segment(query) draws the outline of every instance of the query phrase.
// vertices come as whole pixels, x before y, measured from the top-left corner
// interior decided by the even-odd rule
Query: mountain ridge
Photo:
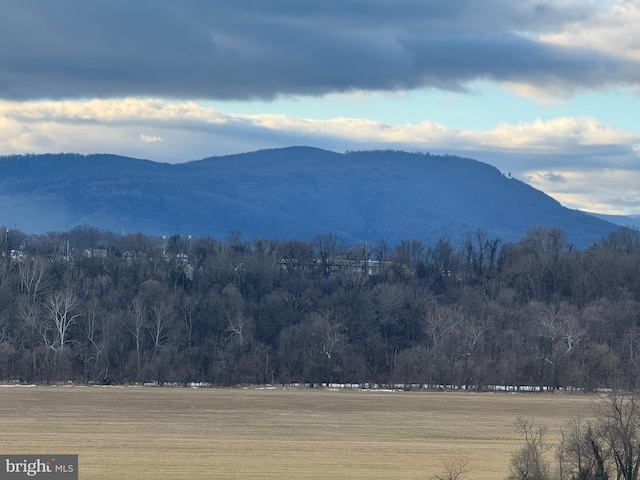
[[[479,161],[458,156],[383,150],[338,153],[311,147],[298,146],[211,157],[180,164],[170,164],[109,154],[82,155],[70,154],[23,155],[0,157],[0,200],[3,205],[0,222],[33,233],[68,229],[81,224],[124,233],[139,231],[150,235],[181,234],[222,237],[230,230],[241,231],[248,237],[308,239],[319,233],[336,233],[351,242],[384,240],[392,244],[404,239],[417,238],[433,243],[442,235],[460,241],[467,232],[479,228],[504,241],[517,241],[533,226],[559,227],[573,245],[585,247],[606,235],[617,226],[586,213],[565,208],[557,201],[521,181],[507,177],[494,167]]]

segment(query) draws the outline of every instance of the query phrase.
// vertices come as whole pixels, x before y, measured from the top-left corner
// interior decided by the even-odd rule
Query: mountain
[[[9,156],[0,158],[0,223],[31,233],[65,230],[83,224],[118,232],[143,232],[150,235],[188,234],[225,238],[230,230],[240,230],[245,238],[255,237],[308,239],[319,233],[335,233],[353,242],[386,240],[392,245],[403,239],[419,238],[431,243],[443,235],[459,241],[469,231],[482,227],[492,236],[508,241],[519,240],[533,225],[559,227],[576,247],[584,247],[606,236],[616,226],[603,220],[579,211],[567,209],[543,193],[515,179],[507,178],[492,166],[467,158],[389,151],[350,152],[343,154],[307,147],[291,147],[211,158],[180,164],[166,164],[111,155],[91,155],[61,154]]]
[[[640,228],[640,215],[611,215],[595,213],[589,213],[592,215],[602,219],[613,224],[621,226],[635,229]]]

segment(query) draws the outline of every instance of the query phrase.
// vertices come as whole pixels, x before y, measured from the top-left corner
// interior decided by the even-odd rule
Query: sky
[[[640,0],[333,0],[308,2],[299,0],[58,0],[0,1],[0,154],[77,152],[82,153],[110,153],[172,163],[268,148],[304,145],[336,151],[386,149],[455,154],[481,160],[549,194],[566,206],[599,213],[636,215],[640,213]]]

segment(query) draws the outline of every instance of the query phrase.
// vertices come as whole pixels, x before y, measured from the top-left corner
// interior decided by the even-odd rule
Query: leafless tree
[[[86,316],[86,321],[84,324],[84,335],[93,351],[91,356],[87,355],[86,363],[93,361],[98,367],[100,364],[101,356],[104,351],[113,338],[114,334],[107,314],[100,309],[100,303],[95,297],[88,302]],[[104,374],[106,378],[106,370]]]
[[[341,330],[340,324],[331,318],[327,311],[313,315],[311,335],[320,338],[319,347],[322,354],[330,362],[334,355],[342,351],[345,344],[345,338]]]
[[[445,473],[432,477],[432,480],[459,480],[463,475],[469,471],[467,462],[459,459],[454,459],[452,460],[447,460],[443,461]]]
[[[46,260],[41,257],[34,257],[28,256],[22,261],[18,263],[18,268],[20,280],[20,287],[21,293],[25,294],[35,301],[42,292],[44,285],[44,275],[46,270],[47,264]]]
[[[61,352],[63,351],[68,341],[67,337],[70,327],[74,325],[81,314],[78,310],[79,300],[77,296],[69,289],[55,291],[48,295],[45,305],[45,307],[54,326],[56,335],[56,339],[53,346]]]
[[[551,475],[549,462],[543,457],[553,446],[546,441],[547,428],[536,425],[530,420],[519,418],[517,422],[518,427],[524,437],[525,445],[513,455],[511,460],[509,480],[551,480]]]
[[[7,315],[3,312],[1,313],[0,314],[0,344],[3,343],[7,335],[6,334],[7,329],[9,321]]]
[[[146,319],[146,309],[142,300],[138,295],[132,301],[129,310],[129,321],[127,324],[127,328],[134,338],[136,346],[136,359],[137,373],[139,374],[141,366],[141,359],[143,335],[147,324]]]
[[[390,357],[389,331],[396,324],[406,297],[406,291],[399,285],[385,283],[376,286],[373,292],[373,298],[376,315],[381,325],[385,344],[385,362],[388,368],[392,371],[392,363]]]
[[[574,308],[564,302],[558,305],[543,305],[536,302],[531,302],[531,307],[537,310],[537,317],[540,327],[540,333],[551,340],[554,345],[561,343],[563,344],[563,354],[568,354],[578,345],[585,335],[584,331],[577,319],[577,313]]]
[[[38,335],[42,340],[47,349],[52,343],[50,330],[51,330],[49,325],[42,316],[42,310],[40,304],[33,302],[28,296],[19,296],[17,299],[17,312],[18,316],[23,322],[27,326],[38,332]]]
[[[432,301],[426,314],[424,329],[433,346],[431,347],[437,347],[441,340],[448,335],[453,333],[462,325],[465,320],[465,313],[458,307],[446,305],[440,305],[437,301]],[[480,329],[478,338],[484,332]]]
[[[314,373],[315,381],[324,381],[331,382],[341,365],[340,359],[346,344],[346,339],[342,331],[342,327],[334,313],[329,311],[311,312],[300,326],[301,339],[304,344],[302,355],[312,360],[307,368]]]
[[[33,302],[30,298],[25,295],[20,295],[17,300],[17,313],[18,317],[26,328],[21,343],[22,348],[29,351],[32,361],[33,372],[35,373],[37,368],[37,352],[43,349],[45,361],[48,358],[49,354],[53,349],[54,337],[53,329],[51,324],[44,314],[43,309],[40,303]]]
[[[6,262],[1,262],[0,265],[0,287],[2,287],[7,281],[9,277],[9,267]]]
[[[319,234],[314,237],[313,238],[310,243],[314,251],[314,253],[321,262],[322,273],[327,276],[330,274],[331,268],[331,262],[335,259],[336,255],[340,253],[344,250],[346,242],[343,238],[337,235],[329,233],[330,234]]]
[[[237,311],[232,314],[227,314],[228,327],[227,330],[233,335],[235,335],[240,345],[242,346],[250,335],[253,328],[253,320],[240,311]]]
[[[557,451],[558,469],[554,478],[561,480],[628,480],[638,480],[640,469],[640,397],[635,393],[612,393],[595,402],[593,406],[594,420],[586,421],[580,418],[572,419],[567,426],[561,429],[561,441]],[[510,480],[550,479],[550,464],[543,458],[550,447],[545,438],[546,429],[537,427],[530,420],[519,420],[519,426],[525,438],[525,446],[512,456]]]
[[[196,313],[200,307],[201,302],[199,296],[195,295],[183,297],[180,307],[185,328],[187,332],[187,347],[190,348],[192,344],[193,325],[195,319]]]
[[[601,443],[593,426],[582,418],[578,417],[570,420],[565,428],[561,428],[561,441],[557,451],[558,463],[558,480],[609,480],[609,465],[610,453],[607,447]]]
[[[636,394],[613,394],[606,397],[605,401],[595,404],[594,409],[597,419],[596,423],[600,439],[604,447],[608,447],[615,465],[617,473],[617,479],[626,480],[637,480],[640,467],[640,397]]]
[[[172,318],[171,304],[159,299],[152,304],[150,311],[151,315],[151,321],[147,328],[150,334],[155,352],[160,345],[166,342],[170,325]]]
[[[466,316],[455,330],[456,357],[456,362],[460,370],[461,375],[458,381],[462,384],[463,382],[469,386],[475,383],[477,385],[481,379],[482,373],[482,359],[481,352],[483,347],[485,334],[489,327],[490,323],[490,319],[480,317]]]

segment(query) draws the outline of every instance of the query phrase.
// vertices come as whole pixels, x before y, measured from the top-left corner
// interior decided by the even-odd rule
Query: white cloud
[[[39,149],[40,145],[31,143],[44,138],[61,145],[66,143],[72,151],[75,145],[83,145],[88,142],[75,143],[78,139],[77,132],[116,130],[126,132],[141,128],[177,132],[190,132],[196,135],[220,134],[235,135],[257,131],[266,133],[301,136],[311,143],[324,139],[339,139],[355,147],[368,144],[412,145],[416,148],[453,148],[457,150],[497,150],[542,153],[570,154],[583,153],[586,147],[622,146],[638,153],[639,135],[600,123],[592,117],[563,117],[513,125],[504,123],[488,130],[457,129],[427,121],[416,124],[388,125],[373,120],[339,117],[331,119],[295,118],[284,115],[270,114],[253,115],[226,113],[191,102],[178,103],[152,99],[127,98],[120,100],[93,100],[86,102],[63,101],[57,102],[16,102],[0,101],[0,144],[5,153],[30,149]],[[158,134],[137,134],[137,139],[150,144],[163,141],[166,136]],[[91,135],[93,140],[100,135]]]
[[[487,132],[473,133],[482,139],[482,143],[489,146],[508,149],[525,149],[529,152],[533,151],[540,152],[577,153],[579,147],[619,145],[631,145],[639,140],[640,138],[628,132],[606,125],[602,125],[595,119],[590,117],[576,118],[563,118],[552,119],[547,121],[537,120],[535,122],[516,125],[503,124]]]
[[[146,143],[150,143],[161,142],[162,138],[158,136],[141,134],[140,137],[141,141],[145,142]]]
[[[554,197],[564,205],[568,207],[594,212],[613,214],[634,214],[639,212],[640,202],[640,172],[635,170],[602,168],[597,170],[578,170],[553,172],[555,176],[561,176],[565,182],[556,182],[554,178],[548,176],[548,172],[532,171],[525,176],[528,183]]]
[[[540,86],[522,82],[504,82],[502,86],[519,96],[534,99],[538,104],[546,106],[552,106],[557,105],[571,98],[575,92],[575,87],[571,85],[555,83],[550,85],[546,85]]]
[[[608,53],[613,56],[626,58],[640,62],[640,4],[636,1],[616,0],[605,4],[605,8],[598,9],[592,16],[566,24],[560,31],[540,35],[538,38],[542,41],[551,44],[572,47],[587,48]]]
[[[14,118],[25,121],[60,121],[65,122],[78,121],[113,122],[131,121],[186,120],[198,120],[213,123],[225,122],[224,117],[218,113],[215,109],[203,107],[194,102],[184,102],[176,103],[153,99],[123,98],[125,99],[92,99],[88,101],[34,101],[20,102],[0,100],[0,115]]]
[[[632,90],[637,90],[637,73],[633,73],[640,64],[640,2],[633,0],[614,0],[596,3],[589,13],[567,22],[555,24],[552,30],[526,34],[529,38],[553,49],[561,49],[569,56],[592,55],[590,72],[591,80],[582,82],[578,79],[563,75],[551,76],[546,82],[539,79],[502,82],[505,86],[518,95],[532,98],[544,105],[555,104],[569,98],[578,91],[601,90],[617,85],[623,86]]]

